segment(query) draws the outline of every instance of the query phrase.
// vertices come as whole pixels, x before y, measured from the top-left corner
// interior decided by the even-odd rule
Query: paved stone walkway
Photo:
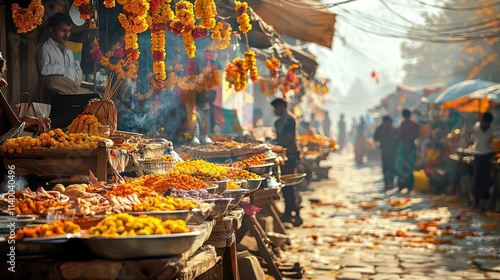
[[[452,197],[438,196],[416,192],[411,193],[409,197],[393,191],[384,192],[380,168],[377,162],[369,162],[362,166],[356,166],[351,152],[344,154],[332,154],[325,165],[334,166],[330,172],[330,179],[312,183],[310,187],[312,191],[302,192],[304,225],[288,231],[292,245],[286,250],[281,252],[281,258],[286,262],[300,262],[305,269],[304,279],[324,279],[425,280],[429,279],[458,280],[500,279],[500,225],[496,225],[500,216],[481,214],[462,207],[458,201]]]

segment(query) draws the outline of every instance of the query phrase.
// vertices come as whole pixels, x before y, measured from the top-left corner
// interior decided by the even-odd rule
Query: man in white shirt
[[[40,75],[40,79],[41,89],[44,95],[45,102],[50,103],[50,96],[53,94],[73,94],[79,92],[83,74],[79,61],[75,61],[73,53],[65,44],[71,35],[72,21],[68,15],[61,13],[57,13],[50,18],[48,24],[49,30],[51,35],[49,39],[39,46],[37,52],[37,64]]]
[[[493,149],[491,143],[495,136],[491,124],[493,120],[492,113],[487,112],[482,115],[481,120],[474,125],[472,134],[474,141],[473,185],[471,195],[471,205],[475,208],[480,208],[489,198],[489,189],[492,184],[492,171],[491,159],[493,155]]]

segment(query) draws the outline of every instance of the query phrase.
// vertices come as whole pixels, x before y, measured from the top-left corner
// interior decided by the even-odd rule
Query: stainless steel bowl
[[[250,166],[246,168],[249,171],[261,176],[266,175],[271,175],[272,173],[272,168],[274,165],[274,163],[269,163],[267,164],[260,165],[254,166]]]
[[[245,195],[250,190],[246,189],[237,189],[233,190],[227,190],[221,194],[227,198],[233,198],[234,200],[229,204],[229,208],[232,208],[237,207]]]
[[[200,234],[199,230],[187,233],[180,233],[164,235],[148,235],[117,237],[98,237],[80,238],[96,256],[112,260],[141,259],[149,258],[168,257],[180,255],[189,249],[192,245],[196,238]]]
[[[186,221],[189,219],[190,214],[190,210],[174,210],[170,211],[153,211],[131,212],[126,212],[129,214],[133,216],[147,215],[161,219],[162,221],[169,220],[176,220],[178,219]]]
[[[31,257],[35,258],[38,257],[44,257],[55,256],[61,252],[65,244],[69,239],[72,235],[66,235],[62,236],[52,237],[26,238],[15,243],[15,252],[16,256]],[[11,244],[9,244],[7,240],[0,243],[0,251],[5,252],[9,252]]]
[[[203,202],[200,206],[200,208],[193,209],[191,210],[191,214],[187,221],[188,224],[193,225],[197,225],[201,223],[206,220],[212,211],[215,206],[215,204],[211,203],[207,203]]]
[[[297,174],[291,174],[281,175],[280,180],[281,178],[281,180],[285,186],[294,186],[299,184],[303,181],[307,174],[305,173],[301,173]]]
[[[227,185],[229,181],[229,179],[225,179],[227,180],[217,181],[207,181],[207,182],[209,185],[216,184],[218,185],[218,187],[215,191],[215,193],[219,193],[219,194],[223,192],[227,189]]]
[[[246,194],[252,193],[259,189],[265,179],[264,177],[260,177],[262,178],[254,179],[246,179],[246,183],[241,185],[241,187],[249,190],[250,191]]]
[[[226,214],[229,208],[230,203],[235,199],[233,198],[227,198],[222,198],[205,199],[202,201],[209,203],[214,203],[214,207],[212,211],[209,215],[208,218],[214,219],[219,217],[222,215]]]
[[[212,184],[214,185],[206,189],[208,193],[214,194],[215,193],[216,193],[219,187],[220,186],[216,184]]]

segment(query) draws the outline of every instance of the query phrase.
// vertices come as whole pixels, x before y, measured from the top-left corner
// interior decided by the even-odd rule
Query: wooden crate
[[[89,169],[101,181],[106,181],[108,172],[108,148],[105,143],[101,143],[96,149],[60,149],[52,148],[28,149],[19,154],[14,154],[2,153],[4,166],[14,165],[15,169],[16,175],[35,175],[43,178],[64,179],[76,175],[89,175]]]

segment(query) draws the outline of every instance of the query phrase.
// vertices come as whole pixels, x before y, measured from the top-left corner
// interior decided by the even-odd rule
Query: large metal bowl
[[[206,183],[210,184],[208,185],[212,185],[214,184],[218,185],[218,187],[215,191],[215,193],[219,193],[219,194],[223,192],[227,189],[227,185],[229,181],[229,179],[225,179],[227,180],[217,181],[207,181]]]
[[[249,171],[261,176],[267,175],[271,175],[272,173],[272,168],[274,165],[274,163],[269,163],[267,164],[260,165],[254,166],[250,166],[246,168]]]
[[[246,189],[248,189],[248,193],[245,195],[247,195],[254,192],[259,189],[265,179],[264,177],[260,177],[262,178],[254,179],[246,179],[241,181],[241,188]]]
[[[212,185],[208,188],[206,189],[208,193],[214,194],[215,193],[216,193],[219,187],[219,185],[218,184],[214,184]]]
[[[136,236],[114,237],[98,237],[80,238],[96,256],[112,260],[140,259],[164,257],[168,257],[180,255],[189,249],[192,245],[196,238],[200,234],[199,230],[187,233],[181,233],[162,235],[144,235]]]
[[[307,174],[305,173],[301,173],[297,174],[291,174],[281,175],[281,177],[280,178],[284,185],[285,186],[294,186],[299,184],[303,181]]]
[[[207,203],[203,202],[200,206],[200,208],[193,209],[191,210],[191,214],[187,221],[188,224],[193,225],[197,225],[201,223],[206,220],[212,211],[215,206],[215,204],[211,203]]]
[[[226,214],[229,208],[230,203],[235,199],[233,198],[227,198],[223,197],[225,198],[220,198],[206,199],[202,200],[205,202],[212,203],[214,203],[214,207],[212,211],[209,215],[208,218],[214,219],[219,217],[222,215]]]
[[[229,208],[232,208],[237,207],[242,200],[245,195],[246,194],[247,194],[249,190],[247,189],[237,189],[233,190],[227,190],[221,194],[227,198],[233,198],[234,200],[229,204]]]
[[[189,219],[190,214],[190,210],[173,210],[171,211],[151,211],[133,212],[129,212],[127,213],[133,216],[135,216],[146,215],[158,218],[162,220],[162,221],[169,220],[176,220],[178,219],[186,221]]]

